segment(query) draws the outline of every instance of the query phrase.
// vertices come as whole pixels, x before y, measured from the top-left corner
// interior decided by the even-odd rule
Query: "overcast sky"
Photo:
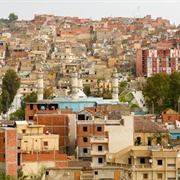
[[[169,19],[172,25],[174,22],[176,25],[180,25],[180,15],[179,11],[180,7],[180,0],[138,0],[140,1],[134,0],[0,0],[0,18],[8,18],[8,15],[12,12],[18,15],[19,20],[26,20],[33,19],[34,14],[52,14],[60,16],[77,16],[81,18],[91,18],[94,20],[98,20],[102,17],[110,17],[108,16],[116,17],[121,16],[135,18],[139,17],[143,17],[151,13],[152,18],[161,17],[165,19]]]

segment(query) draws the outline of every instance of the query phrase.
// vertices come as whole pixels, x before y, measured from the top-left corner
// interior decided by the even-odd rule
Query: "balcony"
[[[100,137],[93,137],[90,139],[90,143],[108,143],[108,138]]]
[[[103,156],[107,154],[109,152],[106,150],[104,151],[91,151],[90,154],[92,156]]]

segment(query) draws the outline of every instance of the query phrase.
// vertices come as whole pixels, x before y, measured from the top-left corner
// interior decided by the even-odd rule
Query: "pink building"
[[[149,49],[143,50],[141,49],[137,50],[136,55],[136,75],[139,76],[151,77],[157,73],[163,72],[164,73],[170,74],[174,71],[176,71],[178,70],[180,55],[180,50],[178,49],[159,49],[151,48],[153,49]]]

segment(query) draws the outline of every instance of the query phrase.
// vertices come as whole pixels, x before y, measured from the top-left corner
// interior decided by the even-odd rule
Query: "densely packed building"
[[[0,143],[2,147],[0,151],[0,170],[16,178],[21,170],[29,179],[41,172],[42,178],[49,180],[58,179],[66,180],[101,179],[117,180],[136,179],[159,179],[176,180],[179,176],[179,167],[180,133],[179,128],[180,114],[168,108],[163,112],[161,117],[157,117],[153,114],[146,114],[147,110],[142,92],[138,88],[136,80],[141,80],[161,72],[170,74],[174,71],[180,71],[180,28],[170,24],[169,20],[160,18],[152,19],[150,15],[142,18],[107,17],[97,21],[88,18],[84,19],[43,14],[35,14],[33,20],[25,21],[18,21],[14,23],[14,29],[0,28],[0,86],[2,86],[2,79],[9,68],[14,69],[21,79],[21,84],[10,111],[11,113],[20,107],[20,101],[30,93],[37,92],[38,102],[30,102],[26,104],[25,120],[9,121],[5,118],[0,121]],[[119,101],[119,95],[131,91],[128,96],[137,107],[133,108],[127,103]],[[129,87],[122,92],[119,92],[118,83],[127,80],[133,73],[135,78],[129,83]],[[51,99],[44,99],[44,88],[50,88],[53,92]],[[89,96],[83,92],[89,88]]]

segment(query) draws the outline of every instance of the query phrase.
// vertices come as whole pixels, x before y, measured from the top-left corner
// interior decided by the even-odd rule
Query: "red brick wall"
[[[180,121],[180,114],[163,114],[162,117],[162,121],[165,122],[174,122],[174,124],[176,120]]]
[[[5,139],[6,143],[5,142],[6,146],[5,152],[6,158],[6,173],[10,175],[11,176],[16,177],[17,175],[17,133],[16,129],[6,129]]]
[[[28,52],[14,52],[11,54],[11,58],[17,58],[28,57]]]
[[[136,75],[138,76],[142,76],[143,72],[142,71],[142,50],[137,50],[136,55]]]
[[[77,137],[77,145],[80,146],[90,146],[91,145],[90,142],[90,137],[87,137],[87,142],[83,142],[83,137]],[[84,135],[84,137],[85,137],[85,136]]]
[[[17,165],[16,164],[12,164],[8,163],[7,166],[7,174],[13,177],[16,177],[17,175]]]
[[[4,153],[5,151],[5,144],[4,137],[5,139],[5,134],[6,133],[2,132],[0,134],[0,142],[1,148],[0,149],[0,153]],[[0,159],[0,161],[1,161],[1,160]]]
[[[90,146],[90,139],[92,136],[101,135],[105,134],[104,129],[104,125],[100,124],[102,125],[95,124],[89,125],[82,124],[84,125],[77,125],[77,146]],[[87,137],[87,139],[88,137],[87,142],[83,142],[83,137]],[[83,131],[83,127],[86,126],[87,126],[87,131]],[[99,131],[98,132],[97,127],[101,127],[101,131]]]
[[[37,155],[35,154],[22,154],[22,163],[25,162],[32,162],[30,161],[34,162],[32,161],[37,161]]]
[[[68,166],[67,162],[56,162],[55,165],[57,167],[67,167]]]
[[[13,146],[17,146],[17,141],[16,137],[17,133],[16,129],[14,130],[7,130],[6,135],[7,146],[10,146],[8,147]]]
[[[34,162],[39,161],[37,162],[42,161],[56,161],[56,165],[59,166],[63,167],[67,166],[67,154],[58,154],[58,152],[57,150],[54,154],[54,151],[52,151],[48,153],[41,153],[25,154],[26,153],[22,154],[22,163],[25,162]]]

